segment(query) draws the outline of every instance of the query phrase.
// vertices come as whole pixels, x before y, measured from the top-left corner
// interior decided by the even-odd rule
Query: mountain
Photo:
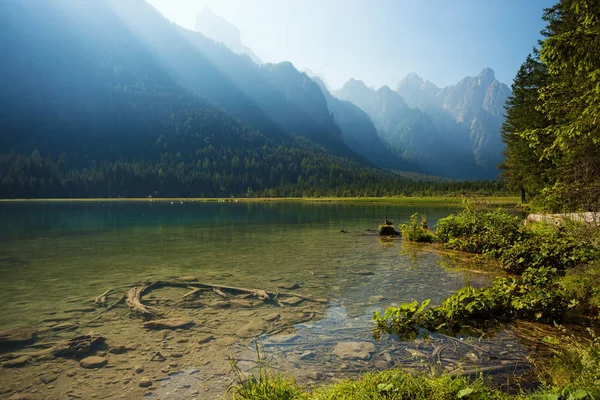
[[[398,157],[391,152],[378,134],[375,126],[369,117],[364,111],[354,104],[348,101],[340,100],[332,95],[323,81],[316,77],[311,78],[318,84],[326,100],[328,108],[333,115],[335,121],[341,129],[345,143],[353,150],[371,162],[381,167],[395,170],[412,171],[420,171],[417,166]]]
[[[202,10],[196,18],[196,23],[195,28],[197,32],[201,33],[205,36],[213,39],[218,42],[222,43],[237,54],[247,54],[253,62],[257,64],[263,64],[262,60],[249,48],[242,44],[240,32],[237,27],[226,20],[222,17],[215,14],[208,6],[204,5]]]
[[[494,70],[485,67],[476,77],[466,77],[457,84],[440,89],[415,74],[410,74],[399,83],[396,90],[411,107],[417,108],[429,114],[432,118],[437,129],[462,137],[468,135],[474,159],[477,165],[491,173],[502,160],[501,154],[503,147],[500,136],[500,128],[504,119],[504,105],[511,93],[510,89],[495,78]]]
[[[317,84],[304,73],[300,72],[289,62],[274,64],[257,65],[244,56],[236,54],[223,45],[196,32],[180,28],[180,32],[196,50],[204,56],[244,93],[242,94],[259,106],[265,114],[287,132],[307,138],[322,145],[334,154],[359,160],[357,154],[345,144],[341,131],[328,110],[325,98]]]
[[[290,134],[273,121],[205,57],[186,41],[177,29],[172,30],[155,17],[152,9],[136,8],[138,16],[126,13],[128,7],[120,2],[55,0],[47,2],[22,0],[0,2],[0,52],[4,55],[0,67],[0,189],[3,197],[108,197],[185,196],[365,194],[392,193],[405,190],[403,180],[355,161],[333,155],[323,147],[301,137]],[[229,114],[229,110],[239,115],[252,118],[273,130],[262,131]],[[221,108],[199,96],[200,88],[221,102]],[[241,97],[237,101],[214,93],[219,89]],[[154,34],[144,35],[148,21],[156,22]],[[246,115],[244,107],[255,107],[257,115]]]
[[[389,87],[385,86],[377,90],[368,87],[361,81],[350,79],[340,90],[333,92],[337,97],[352,102],[365,111],[375,124],[378,134],[395,154],[407,162],[415,164],[424,172],[435,175],[446,176],[462,179],[476,179],[481,176],[474,170],[474,162],[468,152],[466,139],[462,140],[448,136],[437,130],[433,120],[428,114],[416,108],[410,108],[400,95]]]

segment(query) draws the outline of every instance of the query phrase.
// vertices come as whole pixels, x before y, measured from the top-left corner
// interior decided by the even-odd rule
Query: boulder
[[[79,364],[83,368],[89,369],[100,368],[107,364],[107,359],[103,357],[95,356],[92,356],[82,359]]]
[[[367,342],[339,342],[335,347],[332,352],[335,355],[342,359],[354,360],[358,359],[363,360],[369,359],[371,357],[371,353],[375,352],[375,347],[373,343]]]

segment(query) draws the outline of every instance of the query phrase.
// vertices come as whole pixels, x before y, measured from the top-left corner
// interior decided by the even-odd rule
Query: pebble
[[[152,386],[152,381],[151,379],[147,377],[144,377],[140,380],[138,385],[143,388],[146,388]]]

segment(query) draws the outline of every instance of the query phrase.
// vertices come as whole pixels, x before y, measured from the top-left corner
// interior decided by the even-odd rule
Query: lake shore
[[[413,204],[421,204],[425,203],[436,204],[461,204],[463,197],[457,196],[436,196],[420,197],[399,196],[395,197],[294,197],[272,198],[49,198],[39,199],[35,198],[27,199],[0,199],[0,203],[24,203],[47,202],[160,202],[245,202],[249,203],[254,202],[335,202],[369,203]],[[479,197],[475,196],[476,198],[493,204],[502,205],[516,205],[520,203],[520,199],[516,196],[491,197],[483,196]]]

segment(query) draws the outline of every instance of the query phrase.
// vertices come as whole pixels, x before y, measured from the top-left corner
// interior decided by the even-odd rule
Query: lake
[[[486,285],[490,276],[469,272],[453,257],[439,254],[434,247],[405,244],[401,239],[381,240],[376,231],[384,217],[399,223],[408,222],[410,215],[417,212],[427,218],[428,226],[457,209],[453,206],[335,202],[97,202],[0,203],[0,325],[3,329],[32,324],[40,329],[40,337],[51,342],[93,330],[103,335],[109,345],[116,342],[130,347],[126,354],[107,354],[108,365],[97,370],[82,370],[75,360],[58,358],[12,371],[1,376],[0,385],[17,391],[29,386],[33,377],[45,372],[57,375],[51,386],[35,381],[33,390],[80,395],[125,393],[133,399],[145,395],[154,398],[217,398],[232,381],[230,358],[244,371],[256,367],[256,345],[275,371],[286,371],[305,385],[376,369],[400,367],[422,370],[431,365],[450,371],[483,367],[499,371],[526,367],[526,351],[508,330],[480,338],[450,338],[434,334],[431,339],[405,343],[388,336],[377,342],[372,338],[372,311],[406,301],[430,299],[434,305],[468,282],[474,285]],[[132,317],[123,303],[101,316],[102,308],[93,311],[93,299],[110,288],[121,294],[137,282],[175,279],[190,276],[200,282],[297,294],[297,300],[275,306],[227,293],[202,293],[196,302],[181,301],[167,312],[195,320],[194,328],[171,331],[144,330],[141,318]],[[146,297],[158,307],[185,296],[189,289],[167,288]],[[155,380],[151,390],[138,387],[137,380],[144,374]],[[356,353],[348,354],[341,343],[355,346]],[[165,358],[163,362],[150,361],[157,351]],[[144,373],[135,373],[135,366],[143,366]]]

